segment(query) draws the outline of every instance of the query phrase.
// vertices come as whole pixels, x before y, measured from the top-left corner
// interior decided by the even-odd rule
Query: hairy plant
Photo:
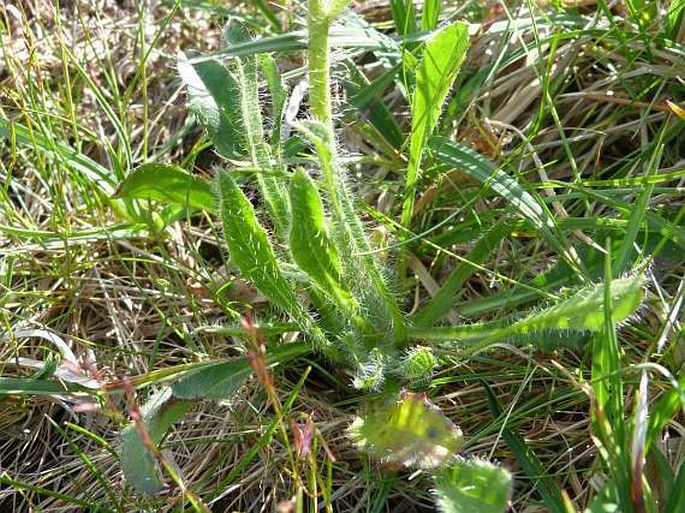
[[[384,251],[370,240],[348,172],[340,156],[331,97],[330,33],[334,21],[348,1],[310,0],[308,20],[309,106],[312,117],[294,122],[295,134],[286,141],[283,114],[286,97],[283,81],[273,60],[235,23],[226,29],[228,65],[214,58],[182,57],[178,69],[187,87],[190,108],[204,124],[219,153],[229,159],[246,158],[250,169],[232,168],[219,170],[212,185],[176,167],[145,163],[120,184],[118,197],[166,202],[193,211],[201,208],[219,217],[232,266],[251,282],[291,324],[282,331],[297,331],[301,341],[267,348],[268,363],[284,365],[310,350],[349,369],[353,387],[384,395],[354,422],[349,431],[360,449],[386,462],[421,467],[433,473],[439,506],[445,511],[502,512],[509,498],[511,477],[507,471],[485,461],[458,457],[461,435],[457,427],[423,396],[398,390],[430,380],[440,355],[465,359],[507,341],[548,347],[572,333],[587,333],[600,337],[613,332],[615,323],[628,319],[642,301],[643,278],[639,275],[615,279],[608,273],[604,282],[565,291],[535,311],[486,324],[443,325],[441,321],[464,278],[463,271],[455,271],[454,284],[410,316],[403,309],[403,285],[416,193],[424,162],[459,168],[503,197],[574,268],[582,272],[582,264],[557,229],[553,218],[537,198],[477,152],[449,139],[433,137],[443,106],[468,46],[468,26],[460,21],[435,30],[405,58],[405,68],[411,72],[411,129],[405,187],[400,212],[400,245],[396,248],[398,266],[392,269],[378,255]],[[253,373],[248,358],[205,364],[187,372],[152,402],[142,415],[151,432],[149,443],[158,443],[165,428],[186,411],[186,402],[200,397],[227,398]],[[131,424],[122,437],[124,470],[134,488],[153,493],[163,484],[154,468],[155,458],[141,438],[139,425]],[[261,79],[266,82],[271,102],[270,133],[266,133],[260,98]],[[256,208],[246,191],[257,190],[263,209]],[[297,142],[307,158],[294,159],[291,142]],[[429,12],[422,24],[433,30]],[[160,396],[170,403],[167,408],[159,405]]]

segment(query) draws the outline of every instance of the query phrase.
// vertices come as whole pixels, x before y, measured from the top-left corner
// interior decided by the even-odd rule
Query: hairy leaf
[[[512,475],[506,470],[487,461],[476,459],[466,460],[458,459],[450,467],[440,472],[434,478],[438,506],[443,513],[503,513],[507,511],[509,498],[511,494]]]
[[[600,333],[604,328],[604,284],[594,284],[581,289],[570,296],[547,308],[530,314],[524,318],[505,326],[502,321],[483,324],[426,328],[413,328],[409,330],[409,338],[415,340],[426,340],[459,342],[472,341],[469,351],[479,350],[503,339],[525,335],[542,334],[548,331],[589,332]],[[611,290],[613,319],[617,322],[623,321],[633,314],[642,301],[643,294],[642,287],[644,280],[642,275],[611,281]]]
[[[358,417],[349,428],[349,433],[360,449],[385,462],[425,468],[433,468],[441,465],[450,460],[461,447],[462,437],[460,429],[422,394],[408,393],[404,392],[400,399],[392,404],[373,408],[362,417]]]
[[[231,360],[209,364],[189,373],[172,385],[174,396],[184,399],[194,399],[205,398],[217,400],[229,399],[244,383],[253,374],[247,357],[239,357]],[[282,345],[268,351],[266,355],[267,364],[272,366],[285,363],[309,351],[305,344],[291,343]]]
[[[339,255],[335,246],[328,235],[323,205],[316,186],[307,173],[299,169],[293,176],[290,189],[290,195],[293,215],[290,234],[290,247],[293,257],[300,268],[322,289],[324,293],[335,299],[341,307],[347,310],[356,309],[356,303],[342,279],[342,266]]]
[[[299,304],[292,288],[283,275],[266,231],[259,222],[252,204],[227,172],[220,172],[217,178],[220,213],[225,237],[230,253],[231,259],[245,277],[272,301],[286,312],[290,312]]]

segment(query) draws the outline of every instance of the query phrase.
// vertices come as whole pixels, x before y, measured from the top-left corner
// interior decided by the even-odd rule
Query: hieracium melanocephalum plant
[[[598,332],[604,328],[605,292],[609,290],[614,322],[627,318],[641,301],[641,277],[612,280],[604,286],[588,285],[547,307],[509,322],[447,326],[440,324],[456,291],[439,295],[411,316],[402,311],[403,253],[400,245],[393,270],[377,257],[384,249],[372,244],[362,221],[351,182],[340,155],[331,96],[330,28],[349,0],[310,0],[308,17],[309,117],[293,122],[295,147],[312,149],[306,161],[294,159],[285,139],[284,114],[288,94],[272,56],[251,51],[250,38],[239,25],[230,25],[225,33],[230,63],[208,58],[179,59],[179,72],[188,90],[189,108],[205,126],[219,153],[227,158],[248,160],[248,167],[220,170],[212,185],[175,167],[145,164],[120,185],[118,196],[172,201],[191,209],[208,209],[219,217],[232,266],[256,287],[290,323],[284,330],[299,332],[299,342],[270,345],[266,355],[268,364],[284,364],[312,350],[349,370],[352,387],[386,393],[389,401],[372,407],[352,423],[350,434],[361,449],[382,460],[427,469],[434,473],[438,500],[446,511],[503,511],[508,500],[511,477],[505,470],[483,461],[457,459],[461,436],[457,427],[421,395],[399,390],[426,382],[439,362],[435,352],[466,358],[505,339],[521,339],[535,344],[537,335],[556,330]],[[551,229],[554,223],[531,195],[472,150],[433,135],[450,88],[468,47],[468,25],[458,22],[435,30],[415,52],[410,102],[412,118],[400,223],[409,233],[422,164],[432,153],[448,165],[461,166],[510,202],[573,266],[577,263]],[[252,372],[247,358],[198,364],[178,374],[176,381],[153,396],[142,413],[148,428],[132,425],[123,435],[123,466],[132,486],[154,494],[162,484],[150,446],[159,442],[165,431],[200,398],[225,399],[241,386]],[[271,101],[266,124],[260,97],[260,82],[265,81]],[[264,208],[262,217],[245,193],[245,187],[256,188]]]

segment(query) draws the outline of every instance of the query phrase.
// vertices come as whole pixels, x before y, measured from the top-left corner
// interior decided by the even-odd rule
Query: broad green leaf
[[[529,193],[516,181],[475,150],[454,141],[439,137],[435,137],[430,140],[429,145],[435,158],[448,166],[458,169],[490,188],[505,199],[515,208],[539,231],[552,247],[563,255],[572,267],[578,268],[577,258],[572,256],[566,248],[559,237],[552,217],[542,203]]]
[[[175,396],[184,399],[197,399],[204,398],[216,400],[224,400],[230,398],[245,382],[253,373],[247,358],[242,357],[227,361],[214,363],[188,373],[171,386]]]
[[[512,475],[503,468],[479,459],[472,459],[468,460],[458,459],[448,468],[443,470],[434,477],[436,497],[439,509],[444,513],[503,513],[507,512],[512,485]]]
[[[218,60],[205,60],[198,62],[190,60],[182,54],[178,60],[178,73],[186,86],[188,94],[188,107],[197,117],[207,130],[218,152],[229,158],[235,158],[240,156],[242,146],[244,142],[243,125],[241,120],[240,99],[240,87],[234,74]]]
[[[298,299],[292,286],[285,278],[281,270],[279,262],[265,230],[258,221],[254,208],[249,200],[227,172],[220,172],[217,177],[217,190],[219,201],[219,209],[225,238],[230,254],[231,260],[245,277],[249,280],[278,307],[291,315],[294,321],[298,323],[302,332],[313,340],[319,347],[328,346],[327,339]]]
[[[339,255],[335,246],[329,237],[323,204],[316,186],[307,173],[300,169],[292,176],[290,191],[290,196],[292,208],[292,219],[290,235],[290,249],[296,263],[326,294],[335,299],[342,308],[349,311],[357,308],[356,302],[342,280],[342,266]]]
[[[146,445],[134,422],[130,423],[121,433],[121,461],[124,474],[129,484],[137,490],[150,494],[158,493],[163,485],[155,459]],[[191,402],[173,398],[170,387],[165,387],[152,396],[140,409],[142,419],[153,443],[158,444],[174,422],[178,421],[192,406]]]
[[[227,361],[212,363],[190,372],[173,384],[172,388],[174,396],[183,399],[199,399],[204,398],[218,400],[230,399],[252,374],[252,369],[246,356]],[[305,344],[291,343],[282,345],[268,351],[266,355],[267,364],[272,366],[286,363],[310,351]]]
[[[459,428],[422,394],[404,392],[400,398],[394,403],[373,408],[361,417],[357,418],[349,428],[349,433],[360,449],[374,457],[386,462],[424,468],[435,468],[451,460],[462,445],[462,436]]]
[[[468,24],[457,22],[434,33],[426,43],[416,74],[416,84],[411,107],[412,121],[409,154],[409,161],[406,177],[406,186],[402,217],[402,224],[408,227],[413,213],[414,200],[424,148],[439,119],[443,103],[465,56],[469,45]]]
[[[122,198],[160,201],[166,205],[173,204],[193,209],[215,211],[215,197],[209,183],[176,166],[158,163],[149,163],[138,166],[124,181],[120,183],[114,195],[115,198]]]
[[[220,172],[217,177],[219,208],[224,234],[230,253],[231,260],[238,268],[245,278],[249,279],[257,288],[284,311],[289,312],[299,303],[290,284],[286,280],[281,271],[280,266],[266,232],[257,219],[253,205],[227,172]]]

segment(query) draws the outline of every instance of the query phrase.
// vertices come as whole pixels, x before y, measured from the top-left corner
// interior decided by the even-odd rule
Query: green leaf
[[[274,167],[271,150],[265,139],[258,76],[257,58],[252,57],[234,58],[234,68],[239,86],[239,105],[247,151],[254,167],[259,170],[255,176],[275,227],[274,233],[281,241],[286,239],[290,216],[286,190],[278,173],[283,171]],[[250,40],[246,28],[239,23],[233,22],[226,27],[225,36],[228,46],[238,45]],[[281,92],[276,92],[276,97],[271,100],[276,111],[282,107],[283,98]],[[270,87],[278,88],[276,76],[271,68],[268,80]],[[268,69],[268,59],[262,59],[264,65],[263,69]],[[277,125],[281,120],[273,120]]]
[[[11,395],[55,395],[81,393],[88,394],[88,389],[75,384],[69,383],[62,381],[28,378],[22,378],[0,377],[0,398]]]
[[[332,131],[322,123],[314,121],[299,123],[296,127],[312,142],[317,152],[325,183],[326,198],[332,212],[333,224],[333,236],[343,261],[344,281],[355,293],[362,305],[374,313],[374,324],[380,332],[388,333],[399,346],[405,338],[405,321],[377,262],[373,257],[371,247],[358,214],[351,194],[347,188],[345,179],[346,171],[337,154]]]
[[[140,491],[150,494],[158,493],[164,485],[162,480],[155,459],[146,445],[134,422],[130,423],[122,432],[121,439],[121,461],[124,474],[131,486]],[[141,418],[154,444],[158,444],[173,423],[180,419],[192,406],[191,402],[177,399],[173,397],[171,388],[165,387],[153,395],[140,409]]]
[[[296,263],[322,290],[326,294],[333,298],[343,308],[349,311],[357,309],[357,305],[349,290],[342,281],[342,266],[339,255],[335,246],[329,237],[323,204],[316,186],[307,173],[300,169],[293,175],[290,190],[290,195],[293,215],[290,234],[290,249]]]
[[[374,457],[386,462],[424,468],[435,468],[452,459],[461,446],[462,438],[460,429],[435,406],[427,400],[424,394],[404,392],[398,401],[389,405],[372,407],[363,417],[358,417],[348,429],[350,435],[360,449]]]
[[[408,380],[412,386],[420,386],[428,384],[432,375],[438,364],[437,360],[430,347],[415,346],[405,351],[395,372],[403,379]]]
[[[646,28],[656,17],[658,10],[658,3],[652,0],[624,0],[631,17],[641,28]]]
[[[20,144],[33,147],[47,155],[53,157],[79,173],[108,196],[113,193],[116,183],[116,177],[113,172],[62,141],[52,139],[19,123],[10,120],[4,117],[0,117],[0,136],[13,137]]]
[[[595,284],[583,288],[568,298],[551,307],[535,313],[509,327],[510,334],[523,334],[547,330],[565,330],[599,332],[604,329],[604,294],[605,284]],[[615,322],[623,321],[633,314],[642,301],[644,278],[641,274],[636,276],[611,281],[612,316]]]
[[[271,100],[271,115],[270,122],[272,125],[272,130],[270,140],[273,150],[279,153],[282,151],[281,146],[281,134],[284,123],[285,106],[287,99],[287,95],[284,82],[276,61],[271,55],[265,54],[258,55],[259,66],[267,83]]]
[[[468,348],[469,352],[477,351],[503,339],[552,331],[589,332],[600,333],[604,328],[604,310],[605,301],[603,284],[593,284],[581,289],[550,307],[531,314],[507,326],[500,321],[486,324],[427,328],[416,327],[409,330],[409,338],[413,340],[427,340],[456,342],[475,341]],[[644,277],[640,275],[611,281],[611,292],[613,319],[617,322],[623,321],[633,314],[642,301]]]
[[[414,33],[418,30],[413,2],[413,0],[390,0],[390,6],[393,19],[398,35],[402,36],[406,36]]]
[[[438,507],[444,513],[503,513],[507,511],[509,498],[511,493],[512,476],[508,471],[491,463],[478,459],[464,460],[460,459],[456,461],[448,468],[442,471],[434,477]]]
[[[175,382],[172,386],[174,396],[183,399],[199,399],[204,398],[218,400],[229,399],[242,386],[252,373],[252,369],[246,356],[227,361],[212,363],[187,373],[184,377]],[[306,345],[297,343],[291,343],[282,345],[268,351],[266,355],[267,364],[272,366],[286,363],[310,351]]]
[[[230,252],[231,260],[238,268],[245,278],[249,279],[259,290],[284,311],[291,312],[299,303],[290,284],[286,280],[282,273],[272,246],[268,239],[267,232],[259,223],[253,206],[228,173],[223,171],[218,174],[217,180],[219,201],[219,209],[226,241]]]
[[[290,314],[305,335],[309,337],[321,348],[330,346],[327,339],[297,297],[293,288],[281,271],[280,265],[266,232],[257,219],[254,208],[248,199],[227,172],[220,172],[217,177],[217,191],[219,199],[219,208],[224,234],[232,261],[244,276],[248,279],[279,308]]]
[[[119,185],[114,195],[115,198],[139,199],[147,201],[151,200],[163,202],[167,206],[171,204],[193,209],[215,210],[215,197],[209,183],[176,166],[157,163],[148,163],[140,166],[134,170]]]
[[[429,31],[434,29],[437,25],[441,7],[441,0],[424,0],[421,23],[421,29],[424,31]]]
[[[394,150],[399,150],[403,142],[403,136],[402,131],[395,117],[383,99],[383,91],[389,87],[394,81],[398,70],[397,66],[381,75],[371,82],[355,62],[350,61],[347,66],[351,76],[344,84],[349,98],[349,103],[367,117],[369,122],[376,130],[379,136],[389,143]],[[355,112],[353,115],[358,116]]]
[[[438,121],[444,101],[465,56],[469,45],[468,24],[457,22],[434,33],[426,43],[416,75],[416,86],[411,107],[412,121],[409,155],[409,164],[407,170],[405,196],[402,215],[402,225],[408,226],[413,212],[414,200],[424,148]]]
[[[672,388],[665,392],[659,399],[650,409],[647,432],[645,452],[649,451],[650,445],[658,440],[662,431],[679,411],[685,412],[685,375],[681,375]]]
[[[228,158],[235,158],[240,156],[244,139],[240,105],[240,88],[237,80],[233,73],[217,60],[204,60],[197,62],[182,55],[178,58],[178,72],[187,89],[188,95],[188,107],[197,117],[206,129],[212,140],[218,152]]]
[[[684,465],[681,460],[679,471],[667,497],[666,503],[663,510],[664,513],[680,513],[685,511],[685,464]]]
[[[666,16],[666,24],[669,37],[675,41],[683,23],[683,15],[685,12],[685,0],[671,0]]]

